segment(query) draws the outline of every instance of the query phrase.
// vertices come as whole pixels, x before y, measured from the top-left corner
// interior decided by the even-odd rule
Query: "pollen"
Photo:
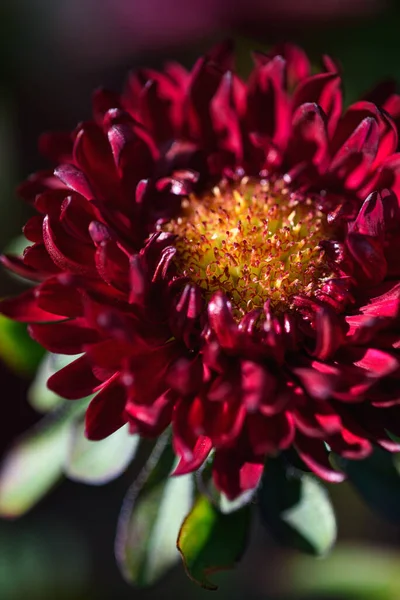
[[[180,215],[162,228],[177,235],[175,264],[179,274],[187,277],[203,289],[207,299],[218,290],[222,290],[229,298],[238,317],[255,308],[262,308],[267,300],[278,313],[290,309],[294,297],[299,294],[310,296],[314,294],[324,281],[332,277],[332,270],[328,265],[320,242],[329,235],[329,226],[324,215],[316,208],[315,203],[311,198],[294,196],[285,186],[284,182],[253,181],[244,177],[239,183],[233,184],[224,181],[202,196],[191,195],[183,200]]]

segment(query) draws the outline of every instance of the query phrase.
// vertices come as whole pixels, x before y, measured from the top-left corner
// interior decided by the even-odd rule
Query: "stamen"
[[[224,181],[202,196],[191,195],[183,201],[181,215],[163,226],[163,230],[177,234],[176,248],[177,252],[173,259],[179,273],[188,277],[202,288],[208,298],[217,290],[223,290],[231,300],[235,313],[239,316],[255,308],[262,308],[268,299],[275,311],[281,312],[291,308],[293,297],[300,293],[312,296],[325,280],[333,276],[332,270],[325,259],[324,251],[318,243],[332,234],[332,228],[310,198],[298,198],[291,194],[283,180],[273,184],[267,181],[253,181],[246,177],[238,185]]]

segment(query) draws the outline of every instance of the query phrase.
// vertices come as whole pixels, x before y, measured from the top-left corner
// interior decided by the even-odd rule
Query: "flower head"
[[[180,459],[175,474],[197,470],[213,450],[213,476],[216,486],[231,498],[257,486],[266,457],[293,448],[307,467],[327,481],[341,481],[345,476],[330,465],[329,450],[348,458],[365,458],[376,443],[389,450],[399,450],[387,432],[400,435],[399,379],[400,309],[400,177],[397,124],[400,116],[400,99],[394,94],[376,90],[379,106],[365,99],[343,110],[340,74],[335,63],[325,56],[322,71],[312,75],[308,58],[296,47],[284,46],[267,55],[257,54],[247,83],[235,73],[230,44],[223,44],[198,61],[189,73],[178,64],[168,64],[162,73],[146,69],[132,75],[122,96],[99,90],[94,96],[93,120],[80,124],[72,134],[43,135],[40,149],[57,164],[56,169],[34,174],[19,190],[38,212],[23,229],[31,244],[21,257],[3,257],[3,264],[37,284],[16,299],[2,301],[1,311],[28,324],[31,336],[52,352],[82,356],[51,377],[47,385],[65,398],[76,399],[95,393],[86,414],[87,437],[98,441],[129,421],[132,433],[156,437],[172,423],[174,451]]]

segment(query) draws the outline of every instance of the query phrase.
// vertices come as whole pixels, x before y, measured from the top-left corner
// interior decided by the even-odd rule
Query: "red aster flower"
[[[267,55],[255,54],[255,66],[246,83],[234,72],[231,47],[223,44],[198,61],[189,73],[178,64],[168,64],[163,72],[143,70],[132,75],[122,96],[102,91],[95,93],[93,120],[80,124],[72,134],[45,135],[40,141],[41,150],[59,166],[33,175],[19,191],[38,210],[23,229],[30,243],[22,258],[3,257],[4,265],[38,284],[17,298],[3,301],[1,310],[12,318],[30,323],[30,335],[51,352],[83,355],[50,378],[48,387],[66,398],[76,399],[95,393],[86,414],[87,437],[97,441],[129,422],[132,433],[156,437],[172,423],[174,450],[180,459],[176,474],[197,470],[213,449],[213,481],[230,499],[258,485],[266,457],[293,447],[307,467],[329,482],[345,478],[328,461],[329,450],[345,458],[365,458],[376,443],[389,450],[400,450],[387,433],[400,434],[399,354],[400,334],[400,204],[396,195],[400,190],[400,156],[397,152],[400,99],[383,88],[376,92],[381,107],[365,99],[343,110],[340,74],[334,62],[325,56],[320,73],[313,74],[302,50],[288,45]]]

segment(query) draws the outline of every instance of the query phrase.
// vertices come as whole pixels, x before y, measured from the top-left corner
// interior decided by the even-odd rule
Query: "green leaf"
[[[28,391],[28,400],[32,407],[39,412],[46,413],[69,402],[48,389],[47,385],[47,381],[53,374],[67,365],[81,355],[66,355],[46,353],[41,362],[37,371],[35,378]]]
[[[207,578],[210,573],[231,568],[240,558],[246,546],[250,515],[250,506],[229,514],[223,514],[204,496],[199,496],[193,508],[184,521],[180,530],[177,545],[183,559],[186,570],[191,579],[205,588],[211,590],[216,590],[218,586]]]
[[[139,436],[130,434],[128,425],[124,426],[108,437],[99,441],[91,441],[86,438],[84,419],[75,422],[72,426],[70,441],[64,472],[69,479],[93,485],[101,485],[109,482],[121,475],[125,470],[134,457],[139,443]]]
[[[15,518],[25,513],[31,508],[61,479],[70,437],[70,426],[73,419],[86,408],[87,401],[75,401],[59,411],[45,417],[32,429],[19,440],[8,452],[0,468],[0,516],[8,518]]]
[[[159,439],[143,470],[129,491],[125,499],[117,530],[116,547],[116,557],[121,570],[126,579],[137,586],[146,586],[154,584],[179,560],[179,554],[176,548],[176,541],[180,527],[193,502],[193,478],[189,475],[169,477],[175,460],[169,441],[169,435]]]
[[[335,455],[334,459],[336,464],[346,473],[351,483],[369,506],[383,517],[393,522],[400,523],[400,491],[399,462],[399,456],[390,454],[390,453],[380,449],[376,449],[372,455],[360,461],[353,461],[344,459]]]
[[[336,539],[337,530],[334,512],[326,490],[313,476],[297,470],[292,467],[286,469],[281,459],[270,459],[267,463],[258,494],[260,512],[264,523],[277,541],[283,544],[314,555],[325,555],[332,547]]]
[[[11,369],[20,374],[30,376],[34,374],[45,352],[43,348],[33,340],[29,336],[26,325],[12,320],[0,314],[0,359]]]

